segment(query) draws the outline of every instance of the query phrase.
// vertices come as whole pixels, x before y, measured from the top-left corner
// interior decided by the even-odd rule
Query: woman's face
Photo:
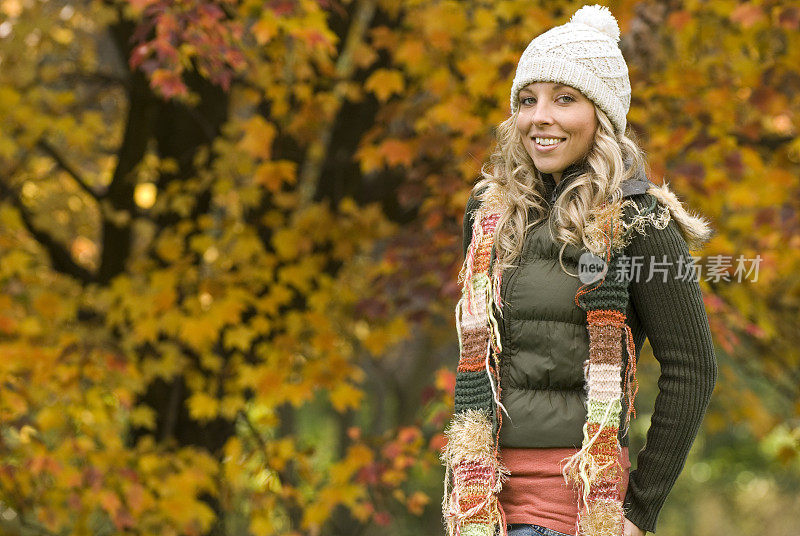
[[[519,111],[516,125],[522,137],[523,143],[535,166],[540,172],[552,174],[557,182],[561,180],[561,172],[586,155],[591,147],[597,126],[594,104],[579,91],[569,86],[550,82],[535,82],[522,89],[519,95]],[[552,138],[557,138],[559,142],[554,145],[542,145],[540,138],[546,138],[543,143],[552,143]]]

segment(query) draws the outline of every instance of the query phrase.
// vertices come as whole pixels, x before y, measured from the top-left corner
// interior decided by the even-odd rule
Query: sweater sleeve
[[[631,471],[624,506],[627,518],[641,529],[655,533],[658,514],[683,468],[690,449],[697,435],[716,381],[717,365],[707,316],[697,276],[680,279],[680,275],[679,258],[691,260],[689,250],[676,222],[672,219],[663,230],[648,225],[645,236],[636,232],[626,250],[628,256],[641,258],[641,271],[638,277],[634,275],[630,284],[631,299],[659,364],[658,392],[644,448],[638,453],[636,469]],[[665,266],[666,278],[657,270]],[[636,196],[638,203],[650,196]],[[650,279],[651,265],[654,273]]]

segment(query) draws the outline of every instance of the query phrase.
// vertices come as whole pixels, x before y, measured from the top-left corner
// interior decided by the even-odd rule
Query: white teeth
[[[537,143],[544,146],[549,145],[553,145],[563,140],[559,138],[538,138],[538,137],[534,139]]]

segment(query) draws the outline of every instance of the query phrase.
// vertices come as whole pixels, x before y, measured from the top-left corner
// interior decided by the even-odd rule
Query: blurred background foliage
[[[531,38],[568,18],[583,2],[443,0],[1,0],[0,5],[0,404],[0,526],[4,535],[314,535],[440,534],[442,430],[450,416],[458,349],[453,317],[461,255],[461,222],[469,190],[492,146],[492,127],[509,115],[508,93],[518,57]],[[690,207],[711,218],[717,233],[702,255],[762,257],[758,274],[737,282],[733,267],[702,283],[719,359],[720,378],[701,434],[661,515],[658,534],[796,535],[800,496],[800,299],[798,214],[800,149],[800,5],[786,1],[620,1],[607,3],[620,22],[634,92],[628,121],[648,154],[654,182],[669,181]],[[642,447],[657,387],[658,366],[648,346],[643,350],[632,452]]]

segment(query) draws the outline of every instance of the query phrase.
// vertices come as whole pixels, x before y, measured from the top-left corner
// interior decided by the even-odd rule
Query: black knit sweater
[[[661,370],[658,380],[658,391],[645,446],[638,454],[635,470],[631,471],[624,506],[628,519],[642,529],[655,533],[657,517],[667,496],[681,472],[708,405],[717,378],[717,364],[708,321],[698,281],[694,278],[684,281],[677,278],[679,257],[688,259],[690,254],[676,222],[672,219],[664,229],[648,228],[646,237],[635,233],[626,251],[629,256],[644,258],[640,278],[631,282],[629,291],[635,314],[629,321],[633,332],[643,332],[649,341]],[[652,259],[661,264],[666,259],[667,274],[666,280],[658,273],[648,282]],[[642,206],[648,196],[637,196],[633,199]]]

